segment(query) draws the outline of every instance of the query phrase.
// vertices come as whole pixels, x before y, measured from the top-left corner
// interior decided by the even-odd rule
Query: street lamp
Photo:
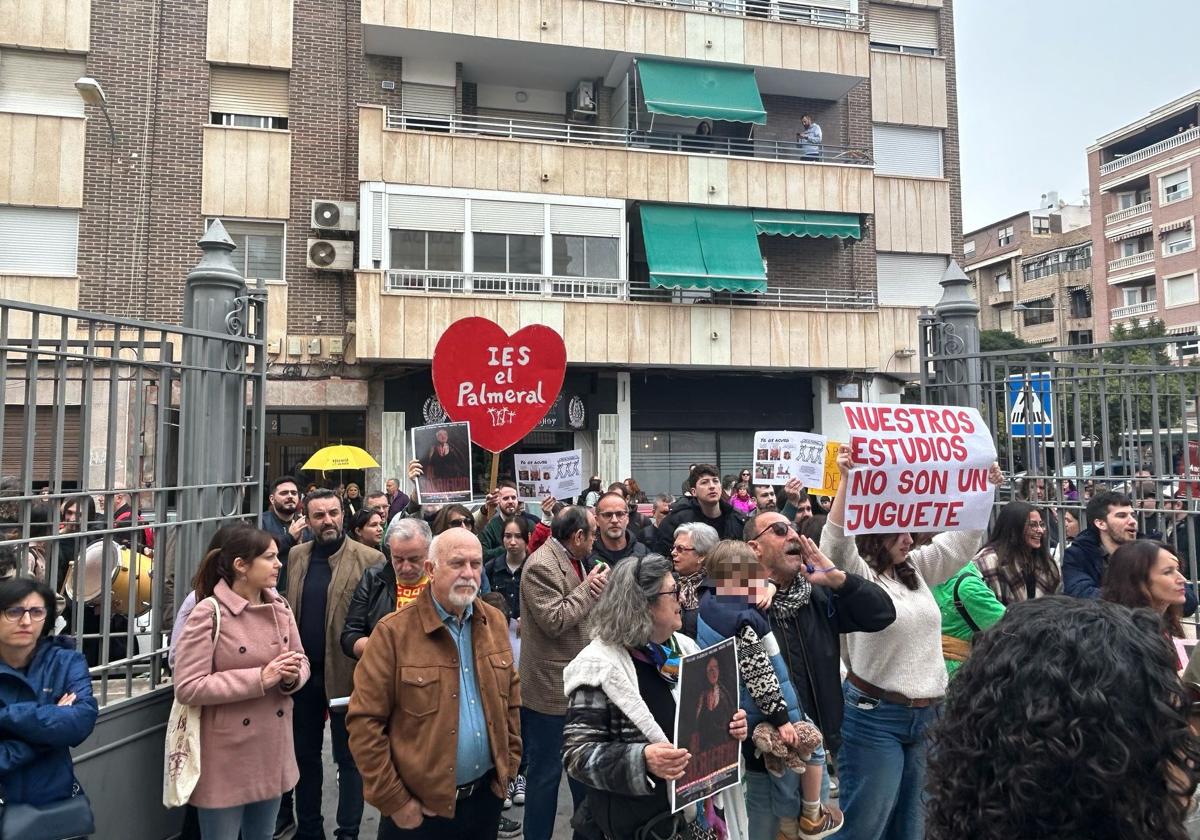
[[[117,142],[115,129],[107,107],[107,98],[102,87],[98,81],[91,77],[81,77],[75,81],[74,85],[81,98],[86,104],[100,107],[108,125],[110,133],[110,139],[114,146]]]

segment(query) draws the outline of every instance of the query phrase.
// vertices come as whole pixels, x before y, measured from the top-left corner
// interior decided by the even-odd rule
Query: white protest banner
[[[519,499],[525,502],[539,504],[548,495],[558,499],[573,499],[582,493],[581,449],[560,452],[529,455],[514,454]]]
[[[976,409],[963,407],[851,403],[842,406],[850,429],[849,444],[855,466],[846,483],[846,533],[932,532],[987,529],[995,491],[988,479],[988,470],[997,455],[989,429]]]
[[[798,478],[805,487],[822,485],[826,439],[823,435],[785,431],[758,431],[754,437],[754,465],[752,475],[755,484],[783,485],[793,478]]]

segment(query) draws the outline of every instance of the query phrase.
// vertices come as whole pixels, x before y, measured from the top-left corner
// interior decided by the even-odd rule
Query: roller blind
[[[1188,182],[1190,176],[1188,168],[1161,177],[1161,183],[1164,189],[1184,184]]]
[[[210,111],[218,113],[228,113],[258,116],[288,117],[288,76],[285,72],[216,66],[212,66],[210,74]]]
[[[506,201],[474,200],[471,209],[471,226],[473,231],[535,235],[543,235],[545,223],[545,205]]]
[[[550,205],[550,225],[552,234],[610,237],[619,237],[621,233],[621,214],[618,208],[609,208]]]
[[[59,209],[9,206],[0,206],[0,274],[70,276],[76,275],[79,211]]]
[[[460,232],[465,229],[465,200],[461,198],[391,194],[388,198],[388,227],[396,229],[404,229],[454,231]]]
[[[943,290],[939,283],[947,266],[947,258],[943,256],[879,253],[877,257],[877,285],[880,305],[929,306],[936,304],[941,297]]]
[[[53,478],[52,467],[56,454],[61,457],[62,477],[65,482],[77,482],[82,478],[80,471],[81,409],[77,406],[63,406],[63,432],[61,438],[57,434],[57,420],[54,407],[42,406],[35,408],[33,438],[26,441],[25,406],[8,406],[4,412],[3,433],[4,445],[2,467],[5,474],[23,476],[26,450],[33,449],[33,481],[49,481]],[[59,440],[63,443],[61,453],[56,453]]]
[[[893,46],[905,46],[937,50],[939,45],[937,12],[919,9],[884,6],[871,4],[869,18],[870,42],[879,44]]]
[[[84,116],[84,103],[74,87],[74,82],[86,74],[84,56],[3,49],[0,53],[0,111],[66,116]]]
[[[882,125],[875,125],[873,129],[875,168],[876,175],[894,175],[928,177],[943,177],[942,136],[941,130]]]
[[[449,115],[455,113],[455,88],[435,85],[408,83],[402,83],[402,104],[403,110],[410,113]]]
[[[381,192],[371,192],[371,252],[370,256],[372,260],[382,260],[385,223],[385,194]]]

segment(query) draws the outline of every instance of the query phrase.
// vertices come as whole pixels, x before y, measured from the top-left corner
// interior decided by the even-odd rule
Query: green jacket
[[[970,642],[975,634],[955,604],[954,595],[955,586],[962,581],[957,592],[965,610],[980,630],[985,630],[997,622],[1004,614],[1005,608],[984,581],[980,572],[973,562],[968,562],[961,570],[933,589],[933,594],[941,612],[942,620],[942,634]],[[962,663],[946,658],[945,663],[951,679]]]

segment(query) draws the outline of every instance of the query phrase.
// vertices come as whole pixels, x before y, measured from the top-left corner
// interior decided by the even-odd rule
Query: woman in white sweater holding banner
[[[918,840],[924,837],[923,790],[925,779],[925,732],[936,719],[948,683],[941,644],[941,614],[931,590],[972,560],[985,534],[982,530],[939,532],[928,544],[915,549],[909,532],[845,535],[846,497],[850,490],[850,472],[855,468],[849,446],[840,447],[837,463],[842,478],[818,547],[811,540],[801,539],[805,553],[814,559],[822,552],[841,569],[878,583],[894,601],[896,622],[878,633],[850,633],[843,638],[843,656],[850,671],[844,684],[845,714],[838,760],[841,806],[846,817],[841,837],[857,840]],[[999,483],[999,467],[993,463],[989,475],[993,484]]]

